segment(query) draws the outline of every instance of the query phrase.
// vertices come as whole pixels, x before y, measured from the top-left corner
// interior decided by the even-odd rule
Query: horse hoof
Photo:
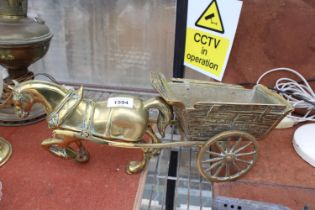
[[[129,174],[136,174],[142,172],[146,165],[144,162],[145,161],[131,161],[128,166],[126,170],[126,173]]]

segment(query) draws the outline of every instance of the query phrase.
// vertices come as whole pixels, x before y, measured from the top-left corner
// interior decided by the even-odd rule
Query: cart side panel
[[[224,131],[231,130],[237,130],[247,132],[251,134],[259,140],[268,134],[272,128],[274,128],[287,113],[286,107],[281,105],[264,105],[232,104],[214,104],[203,103],[201,104],[197,104],[191,109],[187,109],[185,114],[183,116],[186,118],[181,121],[186,121],[187,127],[185,131],[188,138],[192,140],[206,140],[215,135]]]

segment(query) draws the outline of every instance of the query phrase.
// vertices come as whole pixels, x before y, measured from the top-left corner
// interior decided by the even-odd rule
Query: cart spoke
[[[246,164],[251,165],[252,163],[252,161],[242,160],[244,159],[235,158],[235,160]]]
[[[237,147],[238,149],[238,147],[240,144],[242,140],[242,139],[240,136],[233,146],[230,151],[233,152]]]
[[[223,157],[219,157],[217,158],[213,158],[201,161],[203,162],[201,163],[209,163],[213,162],[220,161],[224,158]]]
[[[233,166],[239,171],[241,171],[241,169],[238,164],[234,161],[232,161]]]
[[[248,172],[252,167],[256,161],[257,157],[259,153],[258,147],[258,143],[256,142],[255,137],[245,132],[233,130],[234,131],[226,131],[220,134],[216,135],[212,137],[200,148],[197,159],[198,169],[202,176],[206,178],[211,181],[228,181],[237,179]]]
[[[238,157],[244,156],[248,156],[256,154],[256,151],[251,151],[253,152],[244,153],[240,153],[234,155]]]
[[[215,143],[215,144],[220,151],[222,153],[226,152],[225,151],[223,147],[222,147],[218,141],[216,142]]]
[[[233,152],[236,153],[237,153],[243,150],[252,144],[254,143],[251,141],[250,142],[236,150],[236,151]]]
[[[230,142],[234,142],[233,141],[232,137],[228,137],[225,141],[225,149],[227,152],[231,151],[232,147],[231,149],[232,144],[231,146]]]
[[[213,164],[207,169],[206,168],[205,172],[210,172],[211,175],[211,170],[219,165],[224,161],[222,160],[220,161],[219,161]]]
[[[210,151],[204,151],[207,153],[211,155],[218,156],[222,156],[220,157],[224,156],[220,153],[218,153]]]
[[[224,163],[223,161],[218,169],[217,167],[217,169],[214,174],[214,176],[218,176],[218,175],[222,170],[225,164]]]
[[[230,138],[227,139],[222,142],[223,146],[224,144],[224,149],[225,151],[229,151],[229,141],[232,139]]]

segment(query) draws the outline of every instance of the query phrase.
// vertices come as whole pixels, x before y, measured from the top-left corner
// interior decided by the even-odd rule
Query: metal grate
[[[196,167],[195,163],[197,152],[196,148],[174,148],[172,149],[166,149],[162,150],[160,156],[151,159],[148,170],[143,192],[140,209],[144,210],[151,209],[159,209],[164,210],[172,209],[185,210],[189,209],[192,210],[196,209],[201,210],[210,210],[212,206],[212,187],[210,183],[202,179]],[[181,137],[174,133],[174,128],[163,140],[164,142],[171,141],[178,141]]]
[[[255,201],[240,199],[224,197],[219,197],[219,196],[215,198],[214,205],[214,209],[217,210],[290,210],[289,208],[281,205],[279,205],[268,203]]]

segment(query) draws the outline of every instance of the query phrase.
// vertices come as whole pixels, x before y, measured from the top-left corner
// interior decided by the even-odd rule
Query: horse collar
[[[69,90],[67,94],[62,100],[55,108],[47,117],[48,126],[51,128],[56,128],[60,126],[75,109],[78,106],[82,99],[83,95],[83,89],[81,86],[78,91],[73,90]]]

